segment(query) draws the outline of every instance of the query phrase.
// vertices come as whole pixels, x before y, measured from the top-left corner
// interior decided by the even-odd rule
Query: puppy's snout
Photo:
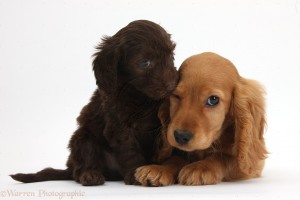
[[[176,129],[174,132],[174,136],[177,143],[181,145],[185,145],[192,139],[193,135],[191,132],[184,130]]]

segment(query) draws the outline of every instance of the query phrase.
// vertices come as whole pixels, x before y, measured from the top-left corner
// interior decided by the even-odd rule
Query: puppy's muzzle
[[[192,133],[186,130],[184,130],[176,129],[174,132],[174,137],[177,143],[181,145],[185,145],[188,144],[191,139],[192,139],[193,135]]]

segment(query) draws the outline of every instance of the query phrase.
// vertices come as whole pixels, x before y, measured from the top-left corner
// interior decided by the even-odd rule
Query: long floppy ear
[[[160,163],[171,156],[173,149],[173,148],[169,143],[167,139],[167,135],[168,125],[170,122],[170,104],[169,99],[166,99],[162,104],[159,109],[158,116],[162,125],[160,137],[158,139],[158,143],[157,148],[158,146],[154,160],[156,162]]]
[[[93,68],[96,80],[96,82],[99,88],[106,92],[110,96],[114,95],[115,91],[117,87],[117,81],[118,77],[117,73],[117,69],[119,58],[120,53],[119,52],[119,46],[115,46],[119,44],[114,43],[114,37],[104,37],[101,44],[100,44],[95,48],[99,51],[94,54]]]
[[[257,81],[241,78],[237,83],[234,93],[233,104],[232,102],[233,113],[232,113],[235,119],[235,143],[234,150],[236,154],[237,163],[240,170],[245,174],[249,176],[260,176],[263,167],[267,152],[265,146],[263,135],[264,133],[264,129],[266,125],[265,112],[264,95],[265,93],[261,85]]]

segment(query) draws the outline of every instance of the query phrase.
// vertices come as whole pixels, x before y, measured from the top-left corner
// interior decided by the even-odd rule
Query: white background
[[[66,0],[62,1],[54,0],[0,0],[0,199],[33,199],[28,197],[21,197],[29,192],[34,193],[36,199],[60,199],[56,196],[38,197],[36,196],[46,194],[40,191],[53,192],[66,192],[79,191],[84,195],[73,199],[104,199],[154,199],[158,198],[191,199],[300,199],[300,59],[300,0],[186,0],[182,1],[160,0],[145,1],[137,0],[96,0],[92,1]],[[124,186],[122,182],[108,182],[104,186],[90,187],[83,187],[71,181],[49,182],[29,184],[20,184],[10,179],[7,174],[19,172],[34,172],[48,166],[64,168],[68,153],[67,145],[70,137],[77,126],[75,120],[81,109],[88,101],[93,91],[96,87],[91,65],[91,56],[102,35],[112,35],[135,19],[148,19],[160,24],[172,35],[173,40],[177,43],[175,61],[177,67],[189,56],[206,51],[213,51],[231,60],[236,66],[242,76],[258,80],[267,88],[267,106],[268,128],[266,134],[266,143],[270,152],[262,178],[229,183],[223,183],[213,186],[198,186],[194,187],[174,186],[159,188],[146,188],[134,186]],[[12,197],[8,197],[8,190],[25,193]],[[62,199],[71,199],[69,196]]]

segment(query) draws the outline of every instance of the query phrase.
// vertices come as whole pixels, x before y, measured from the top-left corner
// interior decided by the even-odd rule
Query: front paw
[[[127,185],[140,185],[140,184],[135,178],[134,173],[135,175],[135,170],[130,170],[124,177],[124,183]]]
[[[167,186],[173,184],[175,181],[175,177],[169,171],[166,167],[158,165],[147,165],[149,166],[145,166],[139,167],[136,171],[135,176],[136,180],[142,184],[144,186],[156,186],[154,187],[163,186]]]
[[[103,185],[105,181],[105,179],[101,172],[90,170],[91,171],[86,171],[82,172],[80,176],[79,177],[79,182],[84,186],[88,186]]]
[[[223,177],[222,172],[218,167],[207,164],[200,161],[200,162],[193,163],[186,166],[181,170],[178,176],[178,182],[183,185],[209,185],[216,184],[222,181]]]

